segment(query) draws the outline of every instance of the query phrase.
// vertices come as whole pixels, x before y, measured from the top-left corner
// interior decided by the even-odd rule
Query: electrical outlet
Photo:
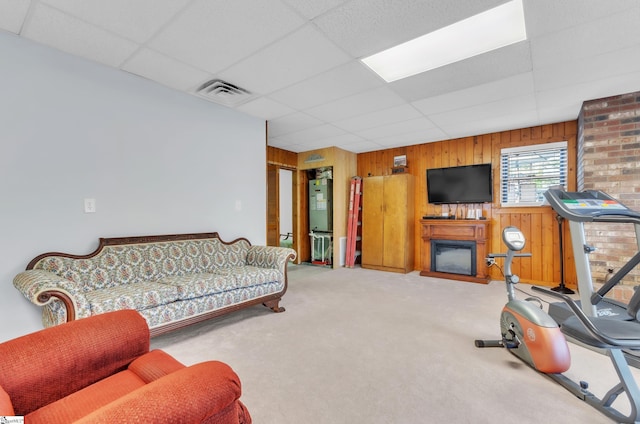
[[[96,211],[96,199],[92,198],[85,198],[84,201],[84,212],[87,213],[95,213]]]
[[[487,267],[488,265],[489,267],[494,265],[495,263],[495,258],[485,258],[486,263]]]

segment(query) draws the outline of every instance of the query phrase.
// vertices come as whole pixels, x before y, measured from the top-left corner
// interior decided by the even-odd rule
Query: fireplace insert
[[[476,241],[442,240],[431,240],[431,270],[437,272],[474,276],[476,275]]]

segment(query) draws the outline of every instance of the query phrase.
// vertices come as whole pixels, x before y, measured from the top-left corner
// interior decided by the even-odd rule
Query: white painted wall
[[[41,328],[40,308],[30,303],[13,287],[12,279],[37,254],[52,251],[86,254],[94,250],[100,237],[218,231],[225,241],[245,236],[254,244],[265,244],[266,182],[265,121],[161,86],[139,77],[65,54],[0,31],[0,312],[0,342]],[[93,215],[84,213],[84,198],[95,198],[97,210]]]

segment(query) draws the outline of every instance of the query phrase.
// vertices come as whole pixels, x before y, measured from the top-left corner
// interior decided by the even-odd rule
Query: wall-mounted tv
[[[427,169],[426,173],[428,202],[434,204],[475,203],[483,203],[492,202],[492,180],[491,163],[483,164],[453,167]]]

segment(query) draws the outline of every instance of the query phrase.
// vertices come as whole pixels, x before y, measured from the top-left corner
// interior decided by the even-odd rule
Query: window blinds
[[[501,206],[530,206],[541,205],[544,200],[543,194],[550,186],[561,186],[566,188],[567,178],[567,141],[511,148],[501,149]]]

